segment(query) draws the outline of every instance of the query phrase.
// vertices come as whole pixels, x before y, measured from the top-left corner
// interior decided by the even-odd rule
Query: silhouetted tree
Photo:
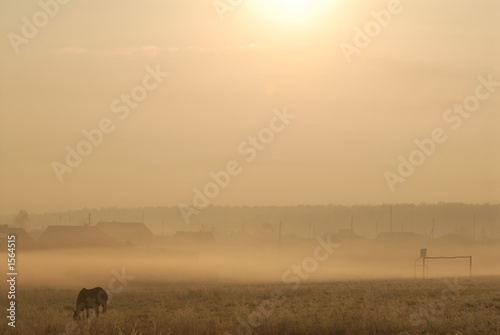
[[[23,228],[26,230],[28,229],[28,225],[30,220],[29,217],[28,212],[25,210],[20,210],[16,216],[14,218],[14,223],[15,225]]]

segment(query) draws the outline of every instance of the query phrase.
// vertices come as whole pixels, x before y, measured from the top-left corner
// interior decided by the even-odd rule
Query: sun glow
[[[312,5],[310,0],[279,0],[275,2],[277,2],[277,6],[279,6],[284,14],[286,15],[295,16],[299,15],[308,9],[308,6]]]
[[[321,13],[321,10],[332,1],[322,0],[255,0],[256,3],[260,10],[261,14],[268,16],[271,20],[292,23],[304,23],[313,19],[317,14]]]

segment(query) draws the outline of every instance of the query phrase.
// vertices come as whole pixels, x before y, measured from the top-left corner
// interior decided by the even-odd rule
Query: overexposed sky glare
[[[171,206],[192,201],[194,188],[201,188],[211,180],[209,173],[224,169],[228,161],[237,160],[243,169],[211,202],[216,205],[370,204],[408,202],[500,202],[499,120],[500,86],[458,125],[443,118],[447,110],[475,93],[480,77],[500,80],[500,2],[491,0],[478,3],[462,0],[429,1],[400,1],[400,13],[391,15],[390,22],[348,61],[340,48],[343,42],[353,45],[357,29],[363,29],[392,1],[244,0],[221,18],[210,0],[129,1],[71,1],[58,7],[45,25],[25,43],[13,47],[8,33],[22,34],[24,22],[42,10],[38,1],[3,1],[0,5],[0,198],[0,214],[12,214],[23,208],[31,212],[57,211],[87,207]],[[392,192],[383,174],[388,171],[397,173],[400,155],[407,158],[417,147],[413,141],[430,137],[434,128],[442,128],[448,138]],[[103,119],[110,119],[115,127],[72,172],[65,173],[60,183],[53,169],[54,161],[66,165],[67,146],[74,148],[85,138],[81,131],[97,128]],[[285,109],[296,116],[250,163],[238,151],[238,145],[268,126],[274,111]],[[113,102],[142,83],[149,70],[159,68],[169,74],[122,120],[112,107]]]

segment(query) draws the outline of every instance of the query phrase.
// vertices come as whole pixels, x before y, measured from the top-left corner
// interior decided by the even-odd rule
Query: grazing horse
[[[77,299],[76,305],[76,309],[73,316],[74,320],[78,320],[81,312],[85,309],[87,319],[89,316],[89,308],[93,308],[97,318],[99,315],[99,306],[103,306],[103,313],[107,312],[107,302],[108,296],[106,292],[102,287],[96,287],[91,289],[87,289],[83,288],[79,293]]]

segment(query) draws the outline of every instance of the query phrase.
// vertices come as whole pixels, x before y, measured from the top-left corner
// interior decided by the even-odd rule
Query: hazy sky
[[[226,169],[227,162],[236,161],[238,165],[227,187],[218,192],[210,203],[224,205],[271,205],[457,201],[464,202],[500,202],[500,114],[500,84],[484,86],[478,78],[500,82],[500,1],[494,0],[401,1],[303,0],[245,0],[219,15],[212,0],[118,1],[75,0],[55,6],[55,0],[29,1],[7,0],[0,3],[0,164],[0,214],[11,214],[23,209],[33,212],[75,209],[86,207],[192,205],[195,187],[201,191],[212,180],[208,173]],[[429,138],[436,127],[442,130],[433,153],[423,159],[417,152],[412,158],[419,163],[411,174],[389,186],[387,172],[399,175],[400,155],[408,159],[416,148],[415,140]],[[89,147],[84,143],[79,148],[91,152],[73,169],[66,163],[67,147],[77,150],[78,143],[87,139],[83,133],[100,126],[109,131]],[[465,102],[472,104],[470,118],[448,109]],[[285,109],[296,117],[283,121],[275,117]],[[248,137],[260,134],[267,144],[252,144]],[[133,92],[141,101],[122,101]],[[58,176],[53,167],[69,166]],[[359,36],[359,30],[368,29],[371,36]],[[259,154],[250,162],[251,150]],[[269,131],[270,123],[279,131]]]

